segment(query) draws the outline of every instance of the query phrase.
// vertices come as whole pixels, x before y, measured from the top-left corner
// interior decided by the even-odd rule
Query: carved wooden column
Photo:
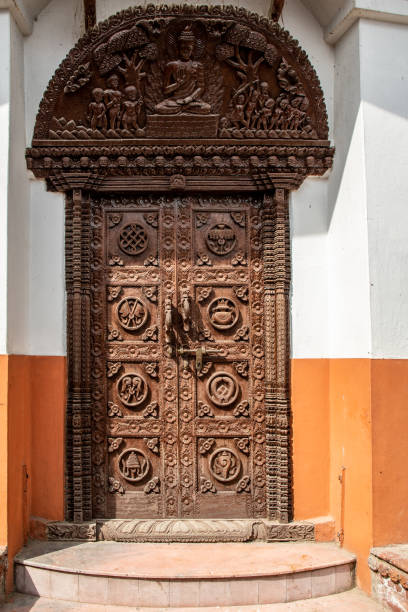
[[[90,231],[89,217],[90,207],[89,197],[80,189],[72,189],[72,195],[66,194],[66,273],[68,344],[68,383],[66,445],[66,515],[68,519],[78,522],[90,519],[92,515],[91,500],[91,441],[90,418],[91,411],[90,380]]]
[[[289,190],[277,187],[273,196],[267,193],[264,198],[263,226],[264,274],[265,338],[266,348],[265,354],[266,386],[267,472],[268,476],[267,497],[268,519],[288,522],[292,517],[290,453],[290,364],[289,327],[289,296],[291,272],[288,200]]]

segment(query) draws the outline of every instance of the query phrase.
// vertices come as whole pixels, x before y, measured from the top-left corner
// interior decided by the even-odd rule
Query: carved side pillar
[[[267,492],[268,519],[288,522],[292,517],[290,446],[290,354],[289,331],[289,297],[291,273],[288,199],[289,193],[288,189],[277,187],[273,196],[266,194],[264,198],[263,223],[264,294],[266,349],[265,354],[266,392],[267,472],[268,477]]]
[[[66,197],[66,271],[68,346],[68,383],[66,433],[66,519],[78,522],[88,520],[92,517],[91,498],[91,441],[90,418],[91,405],[90,382],[90,199],[81,189],[74,189]]]

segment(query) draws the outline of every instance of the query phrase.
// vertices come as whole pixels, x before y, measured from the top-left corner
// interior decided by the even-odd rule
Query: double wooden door
[[[215,196],[161,197],[99,196],[91,203],[92,287],[91,299],[92,359],[92,458],[93,516],[104,518],[220,517],[225,518],[266,516],[265,461],[263,270],[261,227],[261,204],[255,196]]]

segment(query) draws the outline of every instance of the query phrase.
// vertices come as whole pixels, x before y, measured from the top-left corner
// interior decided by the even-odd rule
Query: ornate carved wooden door
[[[92,205],[93,280],[92,284],[93,422],[97,424],[93,434],[93,516],[109,518],[202,517],[266,517],[265,484],[265,452],[263,286],[260,203],[254,196],[182,197],[95,198]]]

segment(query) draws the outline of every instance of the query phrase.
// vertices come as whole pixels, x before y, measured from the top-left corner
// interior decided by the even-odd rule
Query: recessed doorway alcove
[[[96,26],[82,38],[56,71],[41,102],[27,164],[36,177],[46,179],[48,188],[66,194],[66,267],[68,358],[66,440],[65,522],[48,524],[49,539],[106,539],[136,541],[224,541],[313,539],[313,525],[292,523],[289,362],[289,294],[291,273],[288,206],[290,191],[298,188],[308,175],[323,175],[332,164],[333,150],[328,140],[327,114],[319,81],[305,53],[280,25],[235,7],[150,7],[129,9]]]

